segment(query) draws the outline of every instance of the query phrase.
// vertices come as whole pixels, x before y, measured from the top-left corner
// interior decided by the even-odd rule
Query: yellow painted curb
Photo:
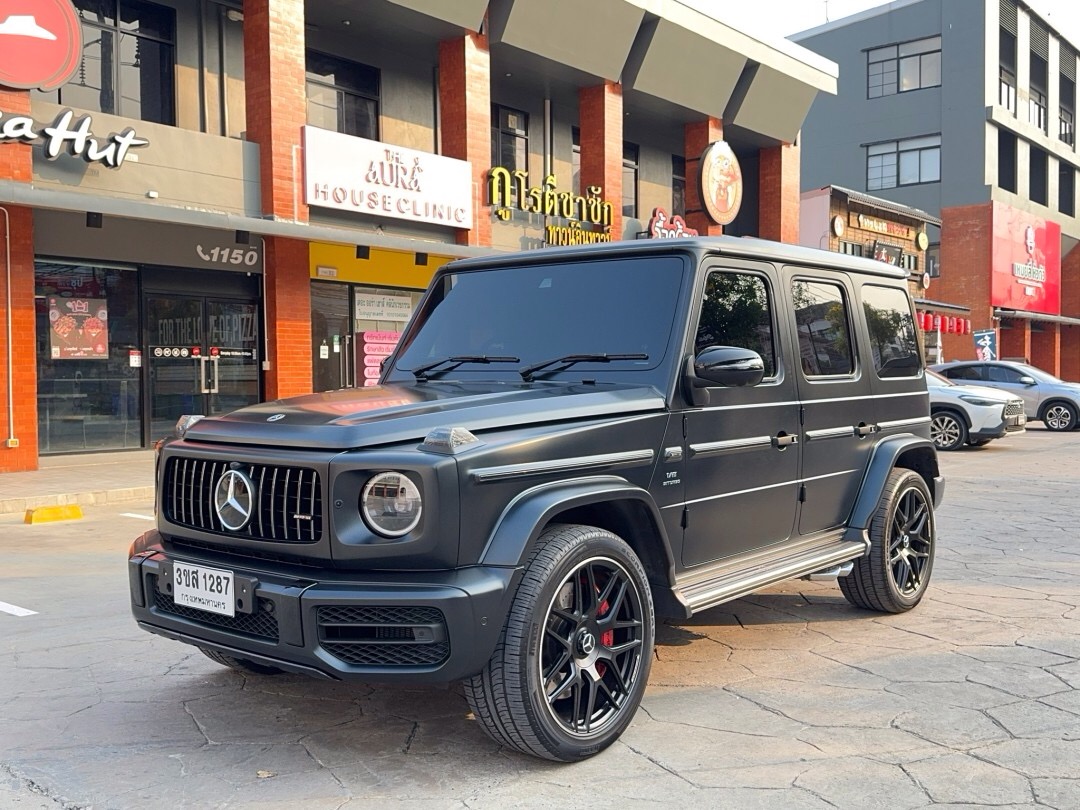
[[[26,510],[24,519],[24,523],[31,524],[79,519],[83,517],[81,506],[77,504],[62,505],[38,507]]]

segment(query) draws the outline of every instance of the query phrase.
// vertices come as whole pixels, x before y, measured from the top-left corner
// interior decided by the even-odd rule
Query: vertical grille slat
[[[163,477],[164,509],[167,517],[172,523],[204,531],[244,538],[282,543],[317,543],[322,535],[321,484],[319,471],[310,468],[248,464],[242,469],[252,483],[252,514],[248,524],[238,531],[229,531],[222,525],[215,508],[215,490],[218,480],[230,468],[230,461],[176,457],[168,459]]]

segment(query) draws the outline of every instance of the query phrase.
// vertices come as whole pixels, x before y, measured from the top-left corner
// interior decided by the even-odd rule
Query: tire
[[[952,411],[942,410],[931,414],[931,437],[937,449],[941,451],[953,451],[961,448],[966,444],[968,437],[967,427],[962,417]]]
[[[655,625],[653,604],[646,575],[638,558],[622,539],[603,529],[580,525],[553,525],[545,530],[530,557],[495,650],[484,670],[464,683],[467,700],[481,726],[496,741],[519,752],[551,760],[573,762],[595,755],[613,743],[631,722],[644,693],[653,655]]]
[[[983,447],[990,443],[993,440],[989,439],[983,439],[971,440],[969,439],[968,443],[970,446],[978,448]]]
[[[911,470],[896,467],[890,474],[872,519],[869,532],[871,545],[868,553],[856,561],[852,573],[838,580],[843,594],[851,604],[865,609],[889,613],[901,613],[915,607],[923,597],[931,575],[936,545],[936,526],[931,495],[923,477]]]
[[[249,674],[272,675],[281,674],[283,671],[275,667],[258,663],[247,659],[237,658],[215,651],[199,647],[200,651],[209,658],[217,663],[232,669],[245,672]]]
[[[1048,431],[1065,432],[1075,429],[1078,423],[1078,412],[1076,407],[1068,402],[1056,401],[1050,403],[1045,406],[1040,417]]]

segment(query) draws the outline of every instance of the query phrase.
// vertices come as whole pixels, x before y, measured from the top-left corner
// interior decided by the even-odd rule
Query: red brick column
[[[580,186],[583,190],[590,186],[600,186],[601,197],[612,205],[612,222],[610,231],[612,240],[621,240],[623,236],[622,194],[623,136],[623,101],[621,84],[606,81],[604,84],[581,88],[578,93],[581,152]]]
[[[1080,245],[1062,257],[1062,316],[1080,318]],[[1080,381],[1080,326],[1062,325],[1060,332],[1060,355],[1059,376],[1068,381]]]
[[[1059,375],[1061,356],[1061,339],[1059,325],[1055,323],[1044,322],[1037,325],[1042,327],[1039,331],[1031,330],[1031,364],[1055,375]]]
[[[999,358],[1023,358],[1030,361],[1032,357],[1032,339],[1031,322],[1025,319],[1010,319],[999,331]]]
[[[714,223],[705,212],[700,193],[700,161],[705,149],[712,143],[723,138],[723,124],[720,118],[709,117],[704,120],[684,124],[684,149],[686,169],[686,221],[688,226],[703,236],[718,236],[723,234],[723,226]]]
[[[280,237],[270,237],[265,240],[265,253],[267,270],[264,305],[266,310],[269,333],[269,353],[270,369],[264,376],[264,397],[269,400],[312,392],[312,351],[309,258],[308,242]]]
[[[941,277],[933,280],[926,294],[927,298],[970,307],[973,331],[999,327],[992,317],[991,293],[992,202],[975,205],[950,207],[942,210],[941,249]],[[942,338],[944,355],[947,360],[975,359],[974,341],[971,335],[944,334]],[[999,330],[999,352],[1003,352],[1008,330]]]
[[[491,165],[490,57],[487,36],[471,32],[462,37],[441,42],[439,46],[439,87],[441,151],[444,156],[470,161],[473,174],[474,227],[469,231],[461,230],[457,233],[458,244],[490,247],[492,238],[491,212],[486,190],[487,173]]]
[[[303,183],[301,143],[301,129],[306,123],[304,0],[244,0],[244,46],[247,119],[247,140],[259,144],[262,212],[276,219],[307,221],[309,212],[303,201]]]
[[[800,148],[797,144],[764,148],[759,151],[759,220],[758,235],[762,238],[798,245],[799,238],[800,182]]]
[[[7,215],[0,211],[0,473],[38,469],[38,438],[35,329],[33,220],[31,208],[3,205]],[[28,144],[0,144],[0,179],[29,183],[32,179],[32,151]],[[5,114],[30,115],[29,92],[0,89],[0,108]],[[13,407],[13,429],[9,427],[12,415],[8,406],[8,357],[12,359]],[[11,313],[11,346],[7,340],[9,305]],[[18,439],[18,448],[7,447],[8,438]],[[7,299],[7,279],[10,271],[11,301]],[[6,267],[6,255],[10,248],[11,268]]]

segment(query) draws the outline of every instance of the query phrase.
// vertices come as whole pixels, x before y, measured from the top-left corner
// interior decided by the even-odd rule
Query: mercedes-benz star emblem
[[[285,413],[279,413],[271,416],[267,418],[266,422],[275,422],[280,420],[285,417]]]
[[[239,531],[247,525],[253,511],[254,495],[254,484],[248,476],[237,470],[229,470],[220,477],[214,489],[214,501],[216,514],[224,527],[231,531]]]

